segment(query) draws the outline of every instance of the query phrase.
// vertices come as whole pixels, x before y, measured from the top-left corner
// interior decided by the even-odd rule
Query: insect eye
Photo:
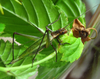
[[[64,32],[61,33],[64,34]]]

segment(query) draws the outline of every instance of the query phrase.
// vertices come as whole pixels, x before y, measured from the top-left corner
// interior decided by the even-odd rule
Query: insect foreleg
[[[48,27],[49,26],[53,24],[59,20],[60,18],[61,13],[60,12],[58,19],[51,23],[46,26],[47,29]]]
[[[69,43],[65,42],[67,43],[62,43],[61,39],[58,37],[60,36],[56,37],[57,40],[59,44],[58,43],[58,47],[60,47],[60,45],[71,44]]]

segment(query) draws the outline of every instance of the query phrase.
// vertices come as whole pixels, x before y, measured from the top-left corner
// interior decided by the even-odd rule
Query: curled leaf
[[[88,40],[96,38],[97,34],[97,33],[96,29],[92,28],[88,28],[86,29],[78,19],[75,19],[73,25],[72,32],[73,30],[73,36],[77,38],[80,37],[81,37],[81,39],[84,45],[85,40],[86,41],[90,41]],[[92,29],[96,31],[96,36],[93,38],[88,37],[90,34],[90,29]]]

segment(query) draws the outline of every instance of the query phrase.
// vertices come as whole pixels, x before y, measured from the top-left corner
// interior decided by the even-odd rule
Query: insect
[[[47,35],[47,40],[46,38],[47,42],[46,45],[43,46],[48,47],[50,43],[51,47],[52,46],[56,53],[56,62],[57,60],[57,51],[53,44],[52,45],[52,41],[53,39],[57,39],[57,40],[60,46],[61,45],[62,45],[61,41],[59,37],[59,36],[64,34],[67,33],[67,30],[65,29],[68,25],[72,23],[73,21],[71,22],[66,26],[65,27],[55,31],[53,31],[50,29],[48,27],[59,20],[60,16],[60,14],[58,18],[56,21],[55,21],[51,23],[46,26],[46,30],[42,38],[38,48],[37,49],[35,53],[35,55],[32,60],[32,65],[33,67],[33,63],[35,58],[37,54],[40,50],[41,46],[43,43],[43,41],[46,35]],[[87,39],[89,34],[90,34],[90,29],[92,29],[96,31],[96,35],[97,37],[97,33],[96,29],[91,28],[85,29],[87,28],[83,28],[85,27],[80,25],[82,25],[78,20],[79,17],[76,17],[78,18],[74,20],[73,27],[72,29],[73,33],[76,38],[81,37],[83,44],[85,41],[89,41],[85,39]],[[23,55],[23,54],[19,56],[19,58],[18,59],[14,59],[14,50],[13,50],[12,49],[13,60],[8,64],[12,64],[21,59],[22,59]],[[15,32],[13,35],[13,43],[12,48],[14,49],[14,37],[15,33],[17,35],[26,36],[27,38],[27,35],[22,34]],[[28,48],[26,51],[31,50],[29,49],[33,47],[32,46]],[[49,35],[50,35],[51,34],[52,38],[52,40]],[[87,12],[83,13],[82,15],[79,16],[81,16]],[[51,33],[50,34],[49,34],[49,30]],[[94,38],[91,38],[88,40],[92,39]],[[89,11],[88,9],[87,13]]]

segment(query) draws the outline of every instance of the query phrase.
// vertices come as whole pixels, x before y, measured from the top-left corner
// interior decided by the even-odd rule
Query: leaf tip
[[[4,11],[3,11],[1,3],[0,4],[0,11],[2,15],[4,15]]]

